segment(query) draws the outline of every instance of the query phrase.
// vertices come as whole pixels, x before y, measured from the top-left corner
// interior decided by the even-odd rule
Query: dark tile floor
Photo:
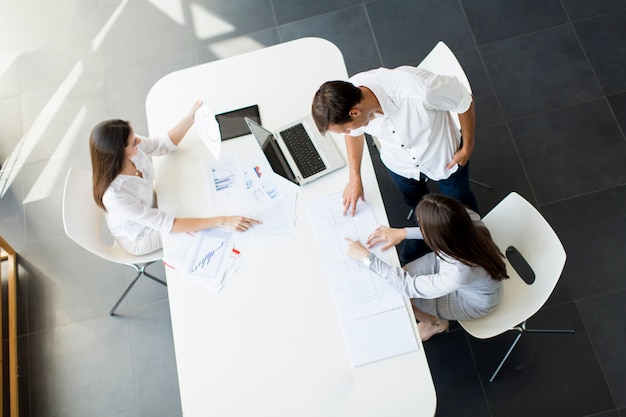
[[[514,335],[508,334],[486,341],[473,339],[454,322],[451,333],[433,338],[425,344],[438,399],[437,416],[507,417],[524,416],[581,416],[626,417],[626,313],[626,168],[626,0],[440,0],[435,2],[423,0],[220,0],[165,2],[130,0],[82,0],[67,34],[38,50],[0,64],[0,159],[5,160],[13,150],[22,147],[23,165],[0,202],[0,233],[20,252],[20,376],[22,416],[58,416],[125,417],[181,415],[166,292],[149,281],[138,284],[122,307],[122,316],[113,320],[105,314],[129,280],[131,271],[94,259],[65,237],[59,215],[63,179],[70,165],[89,166],[86,137],[95,122],[110,117],[130,118],[137,131],[146,131],[144,101],[149,88],[163,75],[178,69],[305,36],[318,36],[334,42],[342,51],[350,74],[376,67],[418,63],[440,39],[456,53],[472,84],[478,115],[477,144],[471,163],[471,178],[492,185],[492,190],[474,187],[483,214],[514,190],[535,204],[554,227],[569,256],[559,284],[545,307],[529,323],[529,327],[576,329],[573,335],[525,335],[493,383],[486,382]],[[407,210],[384,170],[376,163],[391,225],[405,225]]]

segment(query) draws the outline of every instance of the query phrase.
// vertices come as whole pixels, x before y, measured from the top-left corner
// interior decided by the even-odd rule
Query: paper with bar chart
[[[373,273],[360,262],[346,256],[346,245],[345,238],[365,242],[368,236],[378,225],[373,211],[367,202],[359,202],[355,216],[343,215],[342,194],[333,194],[309,203],[309,209],[314,228],[335,303],[342,325],[346,342],[353,366],[358,366],[417,350],[418,345],[404,297],[380,277]],[[376,252],[376,256],[389,263],[388,252]]]

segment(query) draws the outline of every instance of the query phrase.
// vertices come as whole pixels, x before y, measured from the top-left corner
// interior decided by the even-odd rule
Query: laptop
[[[245,120],[250,130],[262,149],[274,171],[285,178],[299,185],[304,185],[344,166],[345,163],[340,153],[329,136],[320,134],[315,125],[311,116],[309,115],[290,124],[280,129],[275,133],[269,131],[253,120],[246,117]]]

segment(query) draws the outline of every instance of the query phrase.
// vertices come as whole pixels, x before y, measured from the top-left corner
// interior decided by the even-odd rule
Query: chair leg
[[[526,329],[526,321],[519,326],[510,330],[516,330],[519,332],[509,349],[493,374],[489,380],[489,383],[493,382],[493,381],[512,351],[521,337],[525,333],[567,333],[572,334],[576,332],[573,330],[568,330],[538,329]]]
[[[167,287],[167,283],[144,270],[145,268],[155,262],[150,262],[141,266],[135,265],[130,265],[137,271],[137,275],[129,285],[125,291],[115,304],[109,313],[110,316],[114,316],[116,310],[138,280],[142,275],[144,275],[149,278]]]
[[[507,352],[494,372],[489,380],[489,383],[493,382],[493,381],[512,351],[523,334],[523,330],[520,328],[516,328],[517,331],[518,329],[518,334]]]
[[[115,304],[109,313],[110,316],[113,316],[115,313],[115,311],[132,288],[140,277],[142,275],[141,270],[138,270],[136,277],[133,280],[122,295]]]
[[[167,283],[164,281],[147,272],[145,269],[154,262],[150,262],[148,263],[143,265],[140,269],[140,273],[153,280],[165,286],[167,286]]]
[[[525,332],[530,333],[568,333],[572,334],[575,333],[575,330],[569,330],[561,329],[557,330],[551,329],[525,329]]]

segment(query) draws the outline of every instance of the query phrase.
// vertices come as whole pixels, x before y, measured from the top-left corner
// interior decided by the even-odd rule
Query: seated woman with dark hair
[[[425,341],[435,334],[448,331],[449,320],[463,320],[481,317],[493,311],[502,299],[502,279],[508,278],[503,255],[493,241],[477,214],[461,205],[457,200],[443,195],[427,194],[417,206],[416,211],[419,228],[396,229],[380,226],[369,236],[365,246],[359,242],[349,240],[347,254],[353,258],[362,260],[373,271],[406,296],[411,298],[421,338]],[[383,251],[407,239],[422,239],[434,251],[409,263],[403,268],[388,266],[367,249],[383,242]]]
[[[172,232],[187,232],[219,227],[243,232],[259,221],[242,216],[224,216],[201,218],[176,218],[170,214],[158,209],[156,197],[153,187],[154,173],[151,157],[165,154],[175,149],[193,124],[196,110],[203,104],[199,100],[186,115],[165,135],[155,138],[136,136],[128,120],[106,120],[95,126],[90,135],[90,150],[93,179],[93,194],[96,204],[105,210],[106,223],[116,241],[128,252],[135,255],[150,253],[162,247],[161,235]]]

